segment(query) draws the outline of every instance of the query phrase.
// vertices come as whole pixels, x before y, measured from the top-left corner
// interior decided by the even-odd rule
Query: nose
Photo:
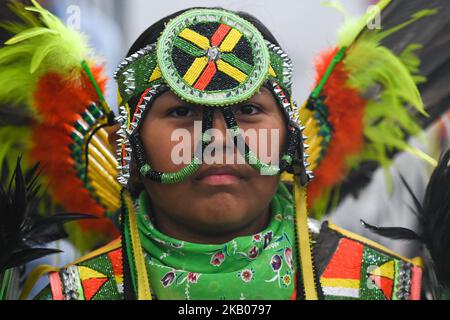
[[[213,121],[212,128],[217,130],[220,131],[220,138],[224,141],[216,141],[216,143],[221,143],[225,144],[225,142],[227,131],[227,127],[223,114],[221,110],[217,108],[217,109],[214,110],[213,115]],[[219,137],[214,137],[217,138]]]
[[[235,148],[234,143],[227,135],[227,125],[223,114],[221,109],[218,107],[213,109],[212,118],[212,125],[211,129],[212,138],[204,154],[204,159],[207,164],[217,164],[234,163],[235,152]]]

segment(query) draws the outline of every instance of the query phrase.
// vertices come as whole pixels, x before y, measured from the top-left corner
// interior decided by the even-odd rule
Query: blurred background
[[[322,1],[312,0],[280,0],[276,1],[270,0],[175,0],[159,1],[137,0],[47,0],[39,2],[48,8],[69,25],[84,32],[89,38],[91,46],[105,61],[108,75],[112,78],[115,68],[125,56],[130,46],[145,29],[158,20],[176,11],[190,7],[200,6],[213,7],[217,6],[237,11],[245,11],[257,17],[269,28],[292,59],[294,64],[294,98],[300,103],[306,99],[312,87],[314,76],[314,58],[320,51],[335,45],[337,32],[343,21],[343,16],[337,10],[320,5]],[[360,219],[379,226],[393,226],[417,229],[416,221],[408,206],[413,202],[399,178],[401,172],[419,199],[422,199],[431,168],[422,161],[408,154],[402,154],[397,157],[391,170],[393,188],[389,189],[384,170],[377,171],[371,184],[363,191],[358,199],[349,197],[333,212],[326,217],[338,225],[372,239],[406,256],[414,256],[417,249],[414,244],[402,241],[393,241],[378,237],[364,230],[360,223]],[[448,113],[436,124],[420,137],[411,142],[437,159],[441,151],[449,147],[450,133],[450,118]],[[63,265],[73,260],[80,254],[71,249],[70,243],[61,242],[57,245],[66,251],[66,255],[58,255],[48,258],[44,263],[56,265]],[[362,15],[374,1],[364,0],[341,0],[350,15]],[[109,81],[107,99],[112,108],[117,109],[115,81]],[[3,8],[7,0],[1,0],[0,20],[6,19],[8,14]],[[6,34],[0,34],[2,42],[6,39]],[[34,265],[40,264],[44,261],[35,261]]]

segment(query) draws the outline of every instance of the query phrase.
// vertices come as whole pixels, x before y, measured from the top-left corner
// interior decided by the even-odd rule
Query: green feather
[[[23,24],[12,22],[1,22],[0,25],[0,29],[3,29],[7,31],[12,34],[17,34],[23,31],[24,31],[25,28],[24,28]]]
[[[3,164],[6,160],[12,169],[13,166],[18,157],[26,153],[26,151],[29,147],[30,129],[29,127],[5,126],[0,126],[0,163]]]
[[[348,163],[351,167],[355,167],[362,161],[376,161],[386,167],[391,163],[389,153],[395,150],[403,150],[418,156],[432,165],[436,165],[436,161],[421,151],[410,146],[406,141],[408,136],[416,135],[422,131],[417,121],[408,108],[413,108],[423,115],[428,116],[416,83],[422,83],[426,79],[419,75],[420,60],[417,55],[417,51],[423,47],[419,44],[411,44],[398,55],[380,44],[380,41],[399,30],[423,17],[435,14],[437,10],[421,10],[415,14],[407,21],[390,29],[382,31],[378,30],[364,32],[358,39],[347,51],[344,64],[350,75],[347,84],[351,87],[355,88],[364,96],[366,92],[378,90],[379,94],[367,101],[364,117],[364,135],[366,139],[365,147],[362,153],[352,158]]]
[[[82,74],[81,62],[90,58],[90,51],[85,36],[81,33],[67,27],[56,17],[39,5],[36,1],[32,1],[34,6],[28,7],[13,5],[12,9],[24,22],[20,28],[17,24],[13,27],[18,33],[6,42],[4,47],[0,48],[0,103],[9,103],[15,105],[26,104],[31,112],[34,108],[33,97],[40,77],[49,72],[57,72],[67,80],[77,78]]]
[[[24,31],[18,34],[12,38],[5,42],[5,45],[12,45],[23,41],[31,38],[46,34],[57,34],[57,32],[56,31],[41,27],[36,27]]]
[[[37,70],[44,60],[50,53],[54,48],[55,44],[51,44],[37,48],[33,56],[30,67],[30,73],[34,73]]]
[[[36,17],[36,16],[25,10],[25,6],[23,3],[19,2],[15,2],[11,1],[9,5],[11,12],[15,13],[17,17],[21,20],[25,22],[25,26],[31,27],[40,25],[39,21]]]

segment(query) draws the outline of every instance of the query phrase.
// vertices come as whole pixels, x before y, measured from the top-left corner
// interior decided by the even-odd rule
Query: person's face
[[[248,164],[237,164],[234,160],[234,164],[207,164],[203,162],[197,172],[181,183],[171,184],[162,184],[144,178],[144,184],[150,197],[154,210],[165,215],[164,220],[169,220],[197,233],[206,234],[227,234],[246,228],[267,213],[271,199],[275,192],[279,181],[279,175],[272,176],[262,175]],[[202,121],[203,107],[186,103],[181,100],[171,92],[166,92],[155,100],[141,126],[140,135],[144,145],[149,163],[156,170],[162,172],[177,172],[187,164],[174,164],[172,157],[173,148],[181,141],[172,141],[172,133],[177,129],[185,129],[190,132],[192,149],[197,144],[194,140],[194,121]],[[283,152],[285,147],[286,127],[283,115],[275,99],[268,89],[264,88],[247,102],[231,107],[241,130],[255,129],[257,133],[261,129],[267,129],[267,141],[257,139],[257,148],[262,148],[261,143],[266,143],[270,155],[272,144],[270,130],[279,130],[278,135],[279,152]],[[225,163],[225,153],[231,151],[235,156],[239,153],[237,149],[226,147],[226,124],[218,107],[213,116],[213,128],[219,130],[224,139],[217,138],[213,141],[216,151],[222,151],[220,158]],[[257,154],[259,150],[251,150]]]

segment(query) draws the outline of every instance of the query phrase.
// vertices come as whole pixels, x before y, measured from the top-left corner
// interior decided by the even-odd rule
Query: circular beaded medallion
[[[163,77],[174,93],[184,100],[203,105],[222,106],[234,104],[247,100],[258,91],[268,77],[269,63],[269,53],[263,37],[259,31],[249,22],[230,12],[218,9],[192,9],[170,21],[158,41],[157,54],[158,63]]]

